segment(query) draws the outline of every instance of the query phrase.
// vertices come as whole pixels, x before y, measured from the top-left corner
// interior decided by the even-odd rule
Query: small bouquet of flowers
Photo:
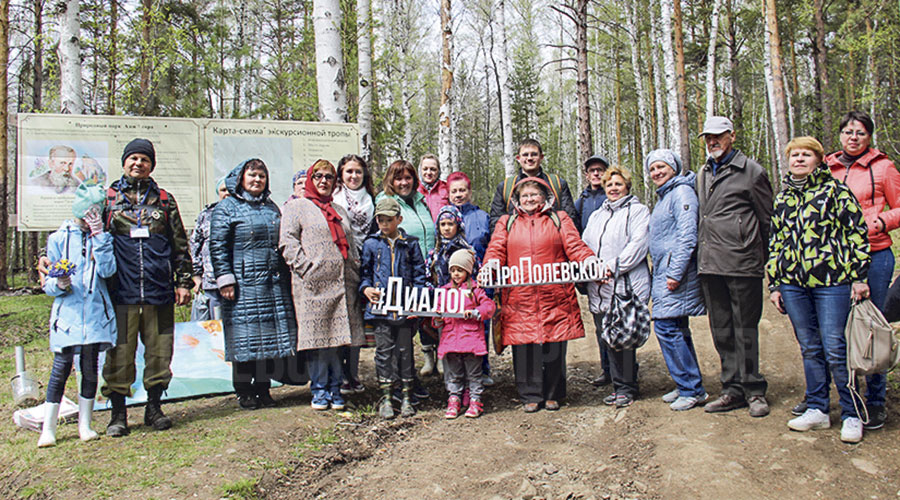
[[[66,259],[62,259],[51,265],[49,271],[48,276],[53,278],[68,277],[74,273],[77,266],[73,263]]]

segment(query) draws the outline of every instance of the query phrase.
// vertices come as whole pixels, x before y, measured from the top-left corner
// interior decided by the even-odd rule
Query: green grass
[[[254,478],[243,478],[232,482],[227,483],[222,486],[222,491],[226,498],[238,500],[253,500],[258,498],[256,491],[256,487],[258,483],[258,479]]]
[[[297,458],[302,460],[306,452],[316,452],[320,451],[328,445],[337,442],[338,438],[333,428],[329,427],[320,430],[297,444],[294,454]]]

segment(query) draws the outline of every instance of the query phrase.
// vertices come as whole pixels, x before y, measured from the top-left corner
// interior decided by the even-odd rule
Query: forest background
[[[531,0],[284,0],[0,0],[0,72],[0,113],[10,126],[0,132],[0,156],[10,160],[0,167],[0,219],[0,242],[0,289],[9,288],[9,277],[31,269],[44,235],[6,230],[16,224],[8,207],[15,207],[15,114],[21,112],[359,122],[362,152],[380,178],[387,164],[402,157],[415,163],[426,152],[440,155],[443,174],[460,169],[472,177],[476,204],[488,206],[494,185],[514,169],[515,143],[528,136],[542,141],[546,169],[567,177],[576,198],[584,182],[579,165],[592,154],[601,154],[635,173],[634,193],[650,204],[654,193],[643,173],[643,156],[662,146],[680,151],[688,168],[695,171],[705,158],[704,144],[695,138],[708,114],[722,114],[734,119],[738,147],[768,167],[773,181],[785,170],[783,147],[792,136],[814,135],[829,152],[839,148],[837,122],[850,109],[866,110],[876,121],[874,145],[896,159],[900,153],[898,62],[900,43],[900,2],[881,0],[570,0],[562,3]]]

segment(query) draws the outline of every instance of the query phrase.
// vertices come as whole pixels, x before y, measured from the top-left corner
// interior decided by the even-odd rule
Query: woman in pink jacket
[[[892,242],[889,232],[900,227],[900,174],[886,154],[870,146],[875,124],[865,112],[851,111],[844,116],[840,124],[840,139],[843,150],[828,155],[825,160],[833,176],[847,184],[861,205],[867,226],[871,260],[867,281],[872,302],[882,311],[894,268],[895,260],[891,248]],[[866,405],[871,420],[863,427],[868,430],[882,428],[886,417],[885,406],[886,380],[885,373],[866,376]],[[794,410],[805,410],[805,402],[797,406]]]
[[[450,282],[440,287],[446,291],[442,304],[442,310],[446,312],[456,309],[465,314],[465,318],[450,317],[433,321],[436,327],[442,327],[438,352],[438,357],[443,360],[445,381],[449,396],[445,418],[456,419],[463,404],[464,382],[468,381],[468,406],[465,417],[476,418],[484,412],[481,396],[483,390],[482,377],[482,356],[487,355],[487,347],[484,334],[484,320],[491,318],[494,314],[496,308],[495,304],[475,282],[471,277],[475,262],[475,255],[471,250],[461,249],[454,252],[449,259]],[[458,292],[450,295],[451,290]]]

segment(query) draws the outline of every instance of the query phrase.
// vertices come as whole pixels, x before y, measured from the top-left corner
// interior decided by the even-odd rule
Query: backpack
[[[886,372],[892,370],[900,360],[900,349],[898,349],[898,342],[894,337],[892,328],[870,299],[852,303],[845,330],[847,366],[849,375],[847,386],[850,390],[855,409],[859,415],[858,401],[862,403],[862,399],[856,389],[856,377],[862,375],[869,375]],[[865,416],[860,415],[861,420],[867,424],[869,420],[866,406],[862,404],[863,412]]]
[[[108,210],[106,224],[107,229],[111,221],[113,211],[112,208],[117,204],[119,197],[119,191],[110,186],[107,191],[107,204]],[[166,225],[168,225],[168,219],[169,215],[167,211],[169,199],[168,193],[160,187],[158,187],[160,193],[159,196],[160,204],[164,215],[166,219]]]
[[[548,215],[556,228],[559,231],[561,227],[561,222],[558,214],[555,210],[551,210]],[[510,214],[506,224],[507,233],[511,230],[513,224],[518,217],[518,213],[514,213]]]
[[[505,208],[508,212],[510,208],[509,205],[511,196],[517,182],[518,175],[509,176],[504,179],[503,187],[502,191]],[[561,207],[561,200],[560,196],[561,188],[561,179],[557,174],[544,172],[547,177],[547,180],[555,199],[555,204]]]

